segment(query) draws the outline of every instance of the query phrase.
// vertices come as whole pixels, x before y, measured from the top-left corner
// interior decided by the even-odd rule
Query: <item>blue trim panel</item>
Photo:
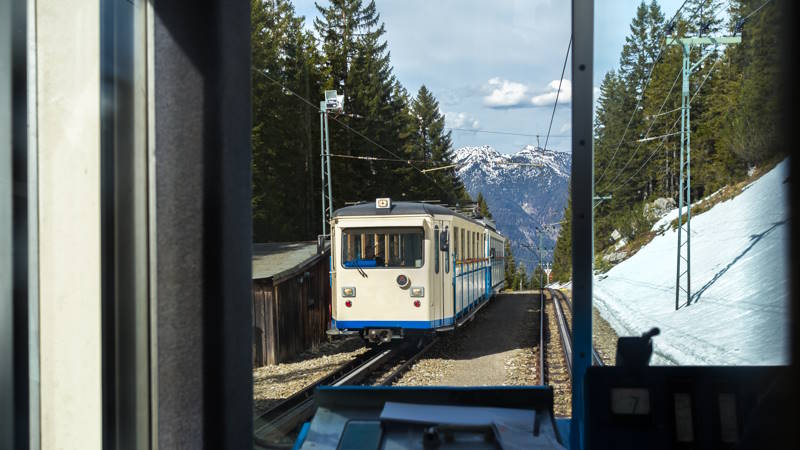
[[[305,422],[302,426],[298,436],[291,450],[299,450],[302,446],[308,434],[310,428],[311,422]]]
[[[342,321],[332,320],[333,327],[340,329],[360,329],[373,327],[388,328],[419,329],[429,329],[452,325],[454,320],[451,316],[442,320],[420,321]]]
[[[479,389],[481,390],[490,389],[502,391],[542,391],[546,392],[551,388],[543,385],[508,386],[510,385],[490,386],[421,386],[402,386],[394,385],[390,386],[372,385],[345,385],[337,386],[326,385],[315,388],[321,391],[408,391],[423,390],[452,391],[471,392]],[[570,419],[565,419],[568,423]]]
[[[339,321],[331,318],[331,328],[343,330],[351,330],[369,328],[390,328],[413,329],[436,329],[442,327],[448,327],[454,324],[453,317],[445,317],[447,318],[426,321]],[[471,312],[474,313],[474,309],[488,302],[492,296],[483,295],[471,304],[468,304],[456,314],[461,318]]]

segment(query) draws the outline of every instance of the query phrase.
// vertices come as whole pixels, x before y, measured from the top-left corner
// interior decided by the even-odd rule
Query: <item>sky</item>
[[[386,38],[395,75],[413,96],[423,84],[437,97],[452,134],[454,147],[490,145],[502,153],[514,153],[527,145],[537,145],[544,146],[570,35],[571,2],[563,0],[376,0],[377,9],[386,28]],[[605,0],[596,8],[594,84],[598,85],[604,73],[616,66],[623,43],[639,0]],[[568,60],[547,147],[558,151],[570,151],[571,103],[570,62]],[[313,30],[313,18],[318,15],[313,0],[294,0],[296,13],[306,17],[306,26]],[[662,0],[664,15],[670,18],[680,5],[681,0]],[[502,133],[519,133],[527,136],[510,135]],[[328,3],[324,0],[317,0],[322,6]]]

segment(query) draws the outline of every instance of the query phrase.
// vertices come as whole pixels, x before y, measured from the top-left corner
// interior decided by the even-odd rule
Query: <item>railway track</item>
[[[372,349],[329,375],[322,378],[298,392],[256,418],[254,422],[254,441],[256,448],[273,449],[291,448],[294,442],[294,436],[301,425],[312,417],[314,412],[313,391],[320,386],[334,386],[357,385],[369,380],[371,376],[388,366],[393,369],[388,375],[379,378],[379,385],[391,385],[405,373],[417,359],[428,351],[438,340],[435,338],[423,346],[418,346],[413,343],[403,343]]]
[[[554,411],[557,416],[571,417],[571,395],[573,367],[572,362],[573,343],[571,334],[572,322],[572,306],[565,294],[553,289],[546,289],[546,295],[551,301],[543,301],[540,322],[544,325],[540,330],[540,338],[541,346],[539,367],[542,375],[541,382],[552,387],[554,394]],[[603,363],[593,345],[592,352],[592,364],[601,366]]]
[[[571,337],[572,325],[572,303],[562,291],[549,289],[555,305],[559,319],[560,329],[565,348],[565,354],[569,355],[568,369],[572,374],[572,365],[571,361],[572,351],[572,341]],[[596,348],[593,343],[592,348],[592,365],[600,366],[605,365]]]

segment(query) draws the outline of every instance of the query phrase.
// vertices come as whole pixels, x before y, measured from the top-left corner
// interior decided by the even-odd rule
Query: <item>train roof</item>
[[[472,218],[441,205],[421,202],[415,202],[399,201],[397,202],[391,202],[390,208],[377,208],[374,202],[365,202],[335,210],[333,214],[333,218],[346,217],[380,216],[421,215],[443,215],[456,216],[468,221],[487,227],[497,232],[496,228],[493,222],[487,219],[481,218]]]

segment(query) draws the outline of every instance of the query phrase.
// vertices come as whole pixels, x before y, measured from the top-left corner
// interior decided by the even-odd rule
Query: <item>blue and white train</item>
[[[330,334],[358,334],[371,343],[387,342],[414,334],[427,334],[452,330],[464,324],[504,286],[504,257],[505,237],[498,233],[492,221],[470,218],[439,205],[413,202],[393,202],[387,198],[382,198],[373,203],[363,203],[334,211],[331,223],[331,275],[332,297]]]

